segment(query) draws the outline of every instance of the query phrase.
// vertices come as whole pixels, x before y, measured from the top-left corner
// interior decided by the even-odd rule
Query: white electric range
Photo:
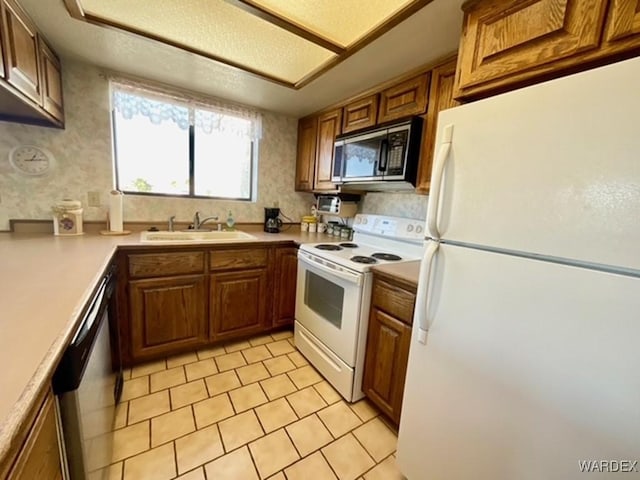
[[[346,400],[353,402],[365,396],[361,390],[372,281],[371,266],[419,260],[422,256],[425,225],[422,221],[404,218],[364,214],[357,214],[354,220],[354,232],[353,241],[345,242],[302,244],[299,249],[296,302],[295,340],[297,348]]]

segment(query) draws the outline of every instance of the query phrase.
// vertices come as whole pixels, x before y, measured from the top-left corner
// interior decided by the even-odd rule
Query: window
[[[130,86],[112,83],[112,113],[116,188],[127,193],[244,200],[253,200],[255,188],[254,174],[257,170],[257,144],[260,132],[260,117],[258,113],[239,107],[214,104]]]

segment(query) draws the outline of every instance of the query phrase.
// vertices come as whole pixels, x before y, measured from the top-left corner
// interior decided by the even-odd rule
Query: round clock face
[[[53,160],[51,153],[42,148],[28,145],[22,145],[12,149],[9,155],[10,164],[19,172],[28,175],[42,175],[48,172],[52,166]]]

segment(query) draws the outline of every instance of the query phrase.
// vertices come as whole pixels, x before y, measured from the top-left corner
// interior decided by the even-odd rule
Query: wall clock
[[[53,169],[54,159],[52,154],[47,150],[43,148],[31,145],[20,145],[13,148],[9,153],[9,160],[13,168],[18,172],[25,175],[34,176],[44,175]]]

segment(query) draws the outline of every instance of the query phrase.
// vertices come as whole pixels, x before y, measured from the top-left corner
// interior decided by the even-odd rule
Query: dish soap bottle
[[[227,228],[228,230],[232,230],[234,229],[235,221],[232,213],[231,210],[229,210],[226,221]]]

